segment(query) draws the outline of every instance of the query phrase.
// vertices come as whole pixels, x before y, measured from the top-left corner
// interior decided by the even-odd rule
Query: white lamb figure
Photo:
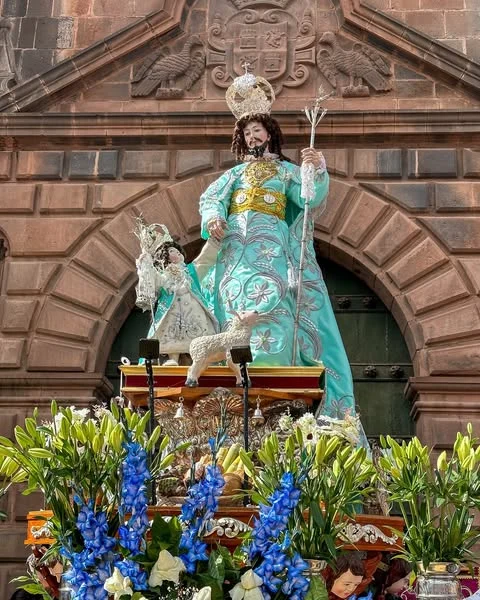
[[[238,313],[234,312],[234,317],[231,325],[228,330],[216,334],[194,338],[191,342],[189,351],[193,364],[189,367],[185,384],[190,387],[194,387],[198,385],[198,379],[209,364],[221,361],[226,359],[228,365],[234,372],[236,376],[236,385],[242,385],[242,379],[239,365],[232,362],[230,354],[230,350],[234,347],[249,346],[253,326],[257,321],[259,316],[257,311],[245,311]]]

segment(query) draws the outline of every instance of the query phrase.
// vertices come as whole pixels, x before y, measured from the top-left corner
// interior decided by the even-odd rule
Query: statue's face
[[[168,250],[168,252],[169,262],[175,264],[179,264],[184,262],[184,257],[182,253],[176,248],[171,246]]]
[[[251,121],[244,127],[243,132],[244,137],[246,144],[248,148],[252,148],[256,146],[260,146],[270,139],[270,136],[267,131],[263,124],[257,121]]]
[[[334,582],[331,590],[333,594],[340,598],[345,599],[354,593],[355,590],[362,581],[363,577],[355,575],[349,570],[341,574]]]
[[[389,586],[385,591],[393,595],[400,595],[402,591],[404,591],[409,585],[411,572],[404,577],[398,580]]]

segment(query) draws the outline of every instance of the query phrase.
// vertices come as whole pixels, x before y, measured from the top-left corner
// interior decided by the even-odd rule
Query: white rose
[[[132,595],[133,591],[129,577],[124,577],[116,566],[114,569],[113,575],[105,581],[104,585],[104,589],[111,594],[114,593],[114,600],[118,600],[124,595]]]
[[[205,587],[196,592],[192,598],[192,600],[211,600],[211,587]]]
[[[153,567],[148,582],[151,587],[159,586],[165,581],[171,581],[175,583],[179,583],[179,573],[185,570],[185,566],[180,558],[172,556],[171,553],[166,550],[162,550],[159,554],[157,561]]]
[[[233,600],[264,600],[260,587],[263,582],[263,580],[251,569],[243,574],[239,582],[229,593],[232,599]]]

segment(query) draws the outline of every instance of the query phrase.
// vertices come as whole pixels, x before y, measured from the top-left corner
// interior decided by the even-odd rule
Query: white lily
[[[183,562],[179,557],[174,557],[168,550],[162,550],[159,554],[157,561],[152,569],[148,582],[151,587],[154,587],[162,585],[163,581],[171,581],[175,583],[179,583],[179,576],[182,571],[185,571],[185,566]]]
[[[260,587],[263,582],[262,578],[255,574],[253,570],[250,570],[243,574],[239,582],[229,593],[232,599],[233,600],[264,600]]]
[[[211,600],[211,587],[208,586],[201,589],[197,592],[196,592],[192,598],[192,600]]]
[[[113,575],[106,580],[104,584],[104,589],[111,594],[114,593],[114,600],[119,600],[122,596],[127,595],[133,595],[133,591],[131,581],[129,577],[124,577],[116,566],[114,569]]]

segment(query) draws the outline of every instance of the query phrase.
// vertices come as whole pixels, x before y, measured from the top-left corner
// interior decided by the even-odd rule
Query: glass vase
[[[417,600],[461,600],[463,597],[459,580],[457,578],[460,568],[457,564],[445,562],[438,562],[434,563],[430,563],[426,569],[420,564],[418,565],[419,569],[418,576],[415,588]]]
[[[65,577],[62,576],[61,581],[60,579],[59,593],[58,600],[72,600],[73,597],[72,590],[68,581],[66,581]]]

